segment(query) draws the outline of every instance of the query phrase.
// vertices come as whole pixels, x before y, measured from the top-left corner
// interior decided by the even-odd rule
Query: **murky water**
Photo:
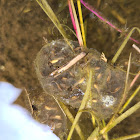
[[[57,104],[51,97],[44,93],[40,84],[37,78],[34,66],[34,61],[37,54],[43,46],[47,43],[52,42],[52,40],[62,39],[62,37],[48,17],[45,14],[35,1],[30,1],[26,0],[22,1],[9,0],[3,1],[0,2],[0,44],[0,80],[9,82],[20,88],[26,89],[30,99],[30,101],[28,100],[26,92],[23,89],[23,93],[17,101],[17,103],[22,105],[30,111],[30,113],[33,108],[33,115],[39,122],[49,124],[53,130],[55,122],[57,128],[56,133],[62,135],[59,137],[66,137],[67,129],[67,121]],[[127,1],[121,0],[108,1],[104,0],[99,3],[99,1],[87,1],[92,5],[100,12],[100,14],[125,32],[120,35],[116,30],[112,29],[83,7],[83,15],[85,23],[87,23],[86,31],[87,47],[97,49],[101,54],[103,51],[108,60],[109,63],[110,61],[121,44],[125,37],[125,33],[129,31],[132,27],[136,26],[140,28],[140,23],[139,25],[140,18],[139,16],[140,12],[139,8],[140,2],[139,0],[131,0]],[[125,120],[112,131],[110,132],[110,136],[117,135],[121,136],[139,132],[139,112],[137,112],[127,119]],[[126,70],[127,66],[127,63],[130,52],[132,52],[132,61],[131,72],[137,73],[140,69],[140,59],[139,55],[132,47],[133,41],[129,41],[126,47],[116,63]],[[49,3],[52,8],[56,14],[62,24],[66,25],[72,29],[71,19],[70,19],[68,7],[62,4],[66,1],[62,0],[61,2],[57,0],[50,0]],[[107,107],[114,104],[116,97],[106,95],[100,98],[103,105]],[[69,37],[69,39],[77,41],[70,30],[66,27],[64,27]],[[90,130],[92,131],[90,124],[89,116],[82,118],[83,122],[87,122]],[[130,106],[134,104],[140,99],[139,94]],[[134,38],[140,40],[137,31],[133,35]],[[71,60],[73,57],[72,52],[67,59]],[[117,90],[118,86],[114,86],[112,91]],[[123,19],[121,22],[117,16],[117,14]],[[32,105],[32,108],[30,108],[29,101]],[[90,132],[85,131],[85,135],[89,133]],[[109,76],[104,72],[105,77]],[[96,76],[100,77],[98,72]],[[77,97],[72,96],[74,100]],[[75,109],[71,109],[73,111],[73,115]],[[84,127],[84,123],[80,124]],[[135,85],[133,91],[137,85]],[[52,111],[50,114],[50,109]],[[69,81],[69,83],[73,81]],[[58,130],[62,130],[61,132]]]

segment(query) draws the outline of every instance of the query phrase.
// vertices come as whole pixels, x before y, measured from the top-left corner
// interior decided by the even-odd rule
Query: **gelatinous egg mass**
[[[111,66],[104,61],[101,57],[100,53],[93,49],[89,49],[84,52],[81,49],[78,44],[78,42],[70,41],[72,48],[63,40],[56,40],[49,43],[42,48],[38,54],[35,61],[37,76],[43,88],[47,94],[52,95],[59,100],[66,104],[71,106],[75,108],[79,108],[85,92],[87,85],[89,68],[93,71],[92,84],[91,92],[90,103],[87,103],[87,108],[92,109],[97,117],[101,118],[107,118],[111,116],[115,111],[117,107],[121,100],[124,89],[125,77],[125,73]],[[87,54],[83,58],[79,59],[76,63],[69,66],[74,58],[79,58],[82,54]],[[68,69],[62,69],[66,67]]]

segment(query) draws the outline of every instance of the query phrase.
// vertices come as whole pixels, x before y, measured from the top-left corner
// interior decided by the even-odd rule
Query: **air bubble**
[[[105,95],[107,96],[103,96],[101,99],[101,100],[106,107],[108,107],[113,106],[116,100],[113,96]]]

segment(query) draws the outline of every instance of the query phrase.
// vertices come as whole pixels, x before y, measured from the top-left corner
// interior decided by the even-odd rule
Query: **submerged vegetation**
[[[140,90],[140,86],[137,86],[134,92],[130,93],[130,89],[134,86],[140,74],[140,71],[136,74],[134,79],[130,82],[129,74],[131,75],[130,71],[131,65],[131,53],[130,53],[127,70],[125,74],[121,74],[122,70],[118,70],[118,69],[108,65],[106,61],[107,61],[104,55],[99,55],[102,57],[93,58],[98,54],[91,52],[86,44],[86,40],[85,29],[82,16],[81,3],[92,12],[111,27],[115,29],[119,32],[123,32],[107,20],[99,15],[98,12],[96,12],[86,3],[82,0],[77,0],[77,4],[79,15],[79,21],[78,19],[73,0],[68,0],[69,11],[73,25],[78,40],[78,44],[69,40],[62,26],[51,8],[46,0],[36,0],[41,7],[61,33],[65,41],[57,40],[42,48],[37,57],[36,62],[36,69],[38,77],[45,91],[53,96],[67,117],[72,123],[67,139],[67,140],[71,140],[74,129],[75,129],[80,137],[80,139],[84,140],[85,137],[82,131],[85,131],[80,128],[80,122],[78,122],[83,112],[87,112],[91,115],[91,119],[93,124],[93,131],[90,136],[88,136],[87,140],[98,140],[102,139],[109,140],[108,133],[110,131],[118,124],[123,120],[132,114],[140,108],[140,102],[139,102],[130,108],[126,110],[128,105]],[[139,42],[131,37],[132,33],[136,30],[140,33],[140,28],[134,27],[126,36],[122,44],[114,56],[111,61],[111,65],[114,65],[119,57],[127,43],[130,39],[139,44]],[[107,81],[113,81],[108,85],[113,86],[110,89],[114,86],[116,86],[113,91],[118,94],[114,100],[114,95],[109,97],[108,93],[104,94],[100,93],[103,89],[106,92],[106,88],[107,84],[105,80],[106,77]],[[113,138],[113,140],[126,140],[132,138],[139,137],[140,133],[126,136],[119,138]],[[78,109],[75,119],[65,104],[66,104]],[[99,88],[94,82],[102,75],[98,75],[102,73],[104,77],[101,81],[101,91]],[[81,98],[77,102],[76,92],[79,92],[74,89],[78,85],[78,90],[82,90],[83,92],[78,93],[78,97],[81,96]],[[65,83],[66,84],[64,88],[60,87],[59,84],[64,83],[61,79],[70,81]],[[97,101],[102,98],[101,106],[99,105],[95,108]],[[96,69],[100,67],[102,69],[101,73],[97,73]],[[106,108],[111,110],[107,116],[104,114],[109,110],[105,110]],[[70,80],[65,78],[67,75],[67,78],[72,78],[73,75],[75,75],[74,79]],[[104,108],[103,103],[107,102],[109,104]],[[73,83],[74,87],[70,88],[69,84]],[[110,117],[110,120],[106,122],[106,118]],[[131,94],[127,101],[126,97]],[[117,106],[113,107],[115,101]],[[95,94],[95,90],[97,90],[98,94]],[[75,100],[70,100],[71,96]],[[111,76],[108,75],[109,71],[110,71]],[[95,111],[101,111],[99,114]],[[77,49],[79,45],[81,49]],[[47,54],[47,58],[43,54]],[[109,77],[113,76],[113,80]],[[95,64],[100,63],[99,66]],[[76,71],[78,74],[73,73]],[[110,109],[108,106],[111,104]],[[81,65],[83,66],[81,71]],[[105,83],[103,87],[103,83]],[[67,92],[70,91],[70,93]],[[64,96],[67,95],[67,97]]]

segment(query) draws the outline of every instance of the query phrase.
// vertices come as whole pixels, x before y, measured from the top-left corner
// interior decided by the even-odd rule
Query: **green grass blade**
[[[103,136],[105,140],[109,140],[108,135],[108,133],[105,133]],[[104,128],[106,125],[106,123],[104,119],[102,121]]]
[[[140,86],[138,86],[136,90],[134,92],[126,102],[120,111],[119,114],[121,114],[126,108],[132,100],[140,90]]]
[[[83,41],[80,28],[79,23],[78,21],[76,12],[75,7],[73,1],[74,0],[70,0],[71,5],[74,18],[76,26],[77,32],[77,36],[80,46],[83,46]]]
[[[86,109],[82,109],[84,110],[79,110],[79,112],[86,112],[91,114],[91,119],[94,119],[92,120],[93,122],[92,121],[93,124],[94,129],[96,125],[96,121],[99,127],[100,126],[100,122],[98,118],[94,116],[96,115],[95,114],[92,110]]]
[[[70,111],[69,110],[66,105],[61,102],[58,103],[61,105],[61,106],[63,110],[71,122],[72,124],[74,122],[74,118]],[[81,139],[82,140],[84,140],[84,137],[80,127],[79,128],[78,122],[75,127],[76,130]]]
[[[79,112],[77,113],[71,128],[68,136],[67,140],[70,140],[73,133],[75,127],[82,113],[81,111],[80,113],[80,110],[83,110],[84,109],[88,99],[90,92],[91,88],[92,76],[92,70],[90,69],[89,75],[89,79],[87,85],[86,91],[83,98],[80,108],[79,107]]]
[[[119,111],[124,102],[125,99],[128,92],[128,80],[130,68],[131,57],[131,53],[130,53],[128,65],[126,77],[125,83],[125,87],[124,92],[122,96],[122,98],[119,105],[118,106],[115,113],[114,114],[108,123],[101,131],[102,134],[105,132],[112,123],[114,120],[116,116],[116,115]]]
[[[136,27],[132,28],[132,29],[129,33],[125,39],[117,52],[113,58],[111,62],[113,64],[114,64],[123,50],[129,39],[134,31],[134,30],[138,30],[139,34],[140,33],[140,29]]]
[[[37,2],[43,10],[48,16],[52,21],[59,31],[66,41],[67,43],[71,48],[73,51],[73,48],[71,46],[69,40],[68,42],[68,38],[64,30],[56,16],[51,8],[46,0],[36,0]]]
[[[111,140],[127,140],[135,138],[140,137],[140,133],[136,133],[138,134],[134,134],[126,136],[121,137],[114,139]]]
[[[111,125],[110,123],[110,125],[104,133],[107,133],[108,132],[114,127],[126,118],[128,117],[140,108],[140,102],[138,102],[138,103],[134,105],[134,106],[129,109],[124,113],[118,117],[118,118],[114,120],[114,123],[113,121]],[[102,133],[102,132],[101,131],[101,133]]]
[[[94,140],[94,139],[99,133],[99,127],[96,127],[95,129],[88,138],[87,140]]]
[[[81,8],[81,4],[80,0],[77,0],[77,3],[79,15],[80,22],[82,34],[84,46],[86,49],[86,42],[85,31],[83,21],[82,12]]]

